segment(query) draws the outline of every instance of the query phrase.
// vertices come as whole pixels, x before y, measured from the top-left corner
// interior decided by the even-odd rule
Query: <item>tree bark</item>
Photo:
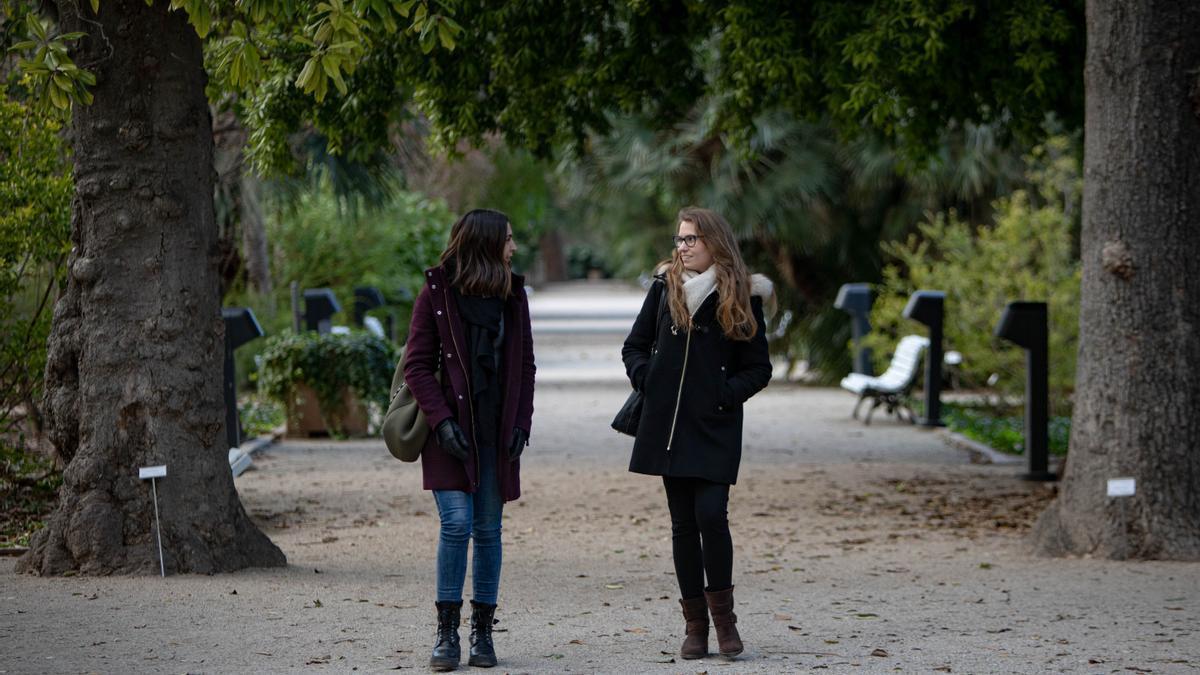
[[[1059,497],[1039,519],[1032,536],[1038,550],[1049,555],[1080,554],[1111,558],[1200,559],[1200,31],[1200,3],[1163,0],[1129,3],[1118,0],[1090,0],[1087,7],[1085,182],[1081,252],[1083,270],[1077,388],[1068,466]],[[1106,497],[1108,478],[1135,477],[1136,496]]]
[[[248,286],[253,292],[266,298],[270,297],[273,291],[273,285],[270,273],[270,260],[268,240],[264,214],[262,209],[261,182],[244,162],[239,183],[240,197],[240,216],[243,235],[244,261]]]
[[[539,242],[538,247],[543,263],[543,282],[559,282],[567,280],[567,267],[563,249],[562,237],[559,229],[551,228],[542,233]]]
[[[248,134],[232,111],[218,114],[214,126],[215,162],[216,173],[215,199],[219,207],[217,212],[219,237],[223,242],[222,246],[236,252],[240,243],[241,251],[230,256],[236,263],[233,269],[227,269],[223,275],[222,298],[226,295],[231,285],[244,273],[247,289],[260,296],[269,296],[273,290],[269,266],[269,249],[264,215],[261,204],[261,183],[246,160],[244,152]]]
[[[200,42],[183,12],[169,12],[165,0],[148,7],[144,0],[103,0],[98,18],[82,3],[60,3],[62,28],[89,33],[74,58],[97,73],[94,105],[75,107],[72,129],[76,183],[68,289],[55,308],[46,375],[46,414],[49,431],[67,463],[58,506],[17,569],[42,574],[158,573],[154,509],[149,484],[138,479],[139,466],[166,464],[168,474],[157,486],[167,571],[207,573],[286,563],[284,555],[251,523],[239,501],[228,464],[222,393],[223,325],[219,311],[216,231],[213,207],[213,143]]]

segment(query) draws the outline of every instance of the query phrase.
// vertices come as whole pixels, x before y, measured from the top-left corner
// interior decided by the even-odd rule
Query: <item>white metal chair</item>
[[[860,396],[852,414],[853,419],[858,419],[859,408],[869,397],[873,402],[866,415],[864,423],[869,425],[874,409],[886,404],[888,414],[894,414],[903,421],[907,410],[907,421],[916,423],[915,413],[907,400],[919,376],[922,352],[929,346],[929,338],[917,335],[907,335],[899,341],[888,368],[882,375],[875,377],[853,372],[841,381],[841,387]]]

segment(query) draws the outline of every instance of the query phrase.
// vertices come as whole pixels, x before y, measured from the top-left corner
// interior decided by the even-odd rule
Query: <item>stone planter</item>
[[[368,414],[365,404],[349,389],[344,389],[340,408],[331,415],[332,419],[326,420],[321,413],[316,392],[306,384],[295,384],[287,408],[287,424],[286,435],[290,438],[305,438],[338,435],[353,437],[367,436],[368,430]]]

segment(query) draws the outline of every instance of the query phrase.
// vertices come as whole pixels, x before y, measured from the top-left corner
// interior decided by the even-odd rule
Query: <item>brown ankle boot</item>
[[[743,652],[744,647],[736,626],[737,618],[733,611],[734,604],[733,593],[733,587],[718,591],[704,591],[716,632],[720,656],[733,657]]]
[[[709,623],[707,602],[703,596],[692,599],[681,599],[680,602],[686,624],[686,636],[680,651],[681,659],[699,659],[708,655],[708,643]]]

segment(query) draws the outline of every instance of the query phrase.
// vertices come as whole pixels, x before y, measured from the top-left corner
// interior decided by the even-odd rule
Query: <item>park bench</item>
[[[915,414],[908,402],[909,395],[919,376],[922,352],[929,346],[929,338],[917,335],[907,335],[899,341],[886,372],[877,377],[852,372],[841,381],[841,387],[859,396],[852,415],[853,419],[858,419],[859,410],[864,400],[871,399],[872,403],[863,422],[869,425],[874,409],[886,404],[888,414],[894,414],[903,421],[907,410],[907,421],[916,423]]]

